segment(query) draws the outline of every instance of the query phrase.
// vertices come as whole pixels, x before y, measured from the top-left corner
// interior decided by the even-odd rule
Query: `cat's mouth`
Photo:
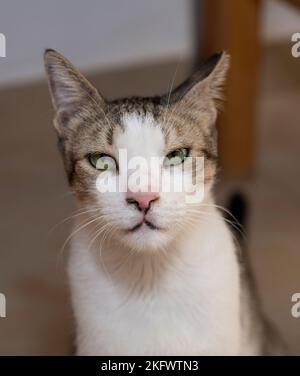
[[[134,232],[140,229],[145,226],[152,230],[161,230],[163,229],[155,225],[149,221],[144,218],[141,222],[136,225],[128,230],[130,232]]]

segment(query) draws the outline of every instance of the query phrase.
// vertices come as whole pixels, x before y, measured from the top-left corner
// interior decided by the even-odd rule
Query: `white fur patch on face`
[[[152,115],[142,116],[136,113],[131,114],[126,114],[122,117],[121,121],[124,128],[124,132],[120,134],[116,141],[117,149],[126,149],[128,154],[128,158],[139,156],[148,159],[155,156],[163,156],[164,154],[165,142],[163,133],[160,126],[155,121]]]

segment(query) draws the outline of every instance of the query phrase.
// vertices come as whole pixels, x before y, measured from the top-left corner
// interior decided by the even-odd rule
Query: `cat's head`
[[[172,92],[162,96],[150,98],[134,97],[111,101],[107,101],[81,74],[72,64],[56,51],[47,50],[45,54],[45,63],[53,105],[56,113],[54,122],[69,182],[81,206],[95,218],[103,234],[109,232],[114,239],[131,248],[138,250],[151,250],[163,248],[199,219],[201,215],[201,205],[208,200],[215,177],[217,157],[217,141],[215,125],[218,103],[222,96],[222,89],[229,63],[229,56],[224,53],[215,55],[202,65],[199,71]],[[183,176],[185,180],[180,189],[174,187]]]

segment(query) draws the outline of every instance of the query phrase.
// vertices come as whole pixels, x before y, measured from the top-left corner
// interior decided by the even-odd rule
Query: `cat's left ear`
[[[225,52],[220,53],[212,56],[200,66],[199,70],[173,91],[169,97],[169,103],[172,104],[180,103],[192,107],[195,105],[199,104],[199,99],[210,99],[216,101],[221,100],[223,96],[223,88],[226,78],[230,60],[229,55]]]
[[[49,49],[45,51],[44,58],[45,66],[53,105],[56,112],[56,120],[55,125],[60,134],[70,124],[72,119],[88,113],[92,110],[98,108],[104,108],[105,104],[105,100],[85,77],[63,56],[54,50]]]

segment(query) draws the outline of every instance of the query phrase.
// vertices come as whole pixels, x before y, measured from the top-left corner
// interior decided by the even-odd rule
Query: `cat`
[[[77,200],[80,212],[75,216],[75,226],[68,265],[72,301],[76,324],[76,346],[78,355],[256,355],[281,353],[266,330],[265,321],[255,303],[256,299],[247,280],[243,265],[239,260],[238,249],[230,230],[215,204],[213,190],[217,168],[217,134],[215,125],[229,63],[229,55],[225,53],[215,54],[201,66],[197,73],[166,95],[154,97],[133,97],[109,101],[104,98],[65,57],[53,50],[46,50],[44,57],[50,92],[55,112],[54,124],[69,183]],[[174,192],[141,190],[108,191],[100,192],[97,182],[105,176],[109,184],[120,180],[127,167],[120,159],[120,150],[125,150],[129,158],[142,157],[146,160],[156,156],[160,162],[160,176],[172,170],[174,179],[180,166],[197,185],[204,187],[201,202],[187,202],[188,191]],[[187,163],[188,159],[204,158],[204,167],[197,176],[198,167]]]

